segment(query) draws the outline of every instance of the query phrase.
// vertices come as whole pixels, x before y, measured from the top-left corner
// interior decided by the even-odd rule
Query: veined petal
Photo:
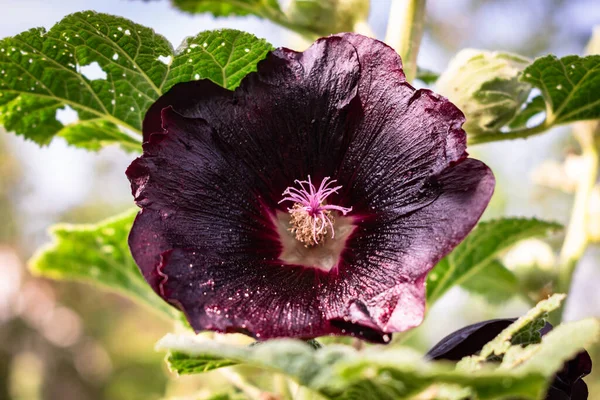
[[[303,53],[281,48],[269,54],[233,93],[206,80],[177,84],[150,108],[144,122],[144,154],[127,169],[136,203],[142,208],[130,235],[130,248],[147,281],[164,298],[184,311],[195,330],[242,331],[260,339],[283,336],[308,338],[329,334],[349,334],[384,343],[388,333],[409,329],[421,323],[425,307],[424,282],[427,272],[469,233],[488,203],[494,188],[493,175],[483,163],[466,158],[462,113],[444,98],[426,90],[416,90],[405,81],[400,60],[395,51],[381,42],[351,33],[320,39]],[[322,251],[305,250],[287,231],[284,217],[291,202],[333,213],[331,220],[318,213],[313,230],[317,235],[330,230]],[[311,200],[292,186],[300,181],[306,193],[321,192],[319,200]]]

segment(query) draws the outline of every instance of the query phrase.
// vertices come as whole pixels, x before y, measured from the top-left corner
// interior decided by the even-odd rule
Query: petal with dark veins
[[[426,90],[416,90],[406,82],[398,55],[385,44],[359,35],[347,34],[320,39],[303,53],[282,48],[270,53],[233,93],[205,80],[176,85],[150,108],[144,122],[144,153],[127,170],[136,202],[142,209],[129,236],[131,252],[150,285],[164,298],[183,310],[196,330],[243,331],[258,338],[281,337],[313,337],[329,334],[351,334],[381,343],[388,333],[412,328],[421,322],[425,306],[424,281],[429,270],[468,234],[489,202],[494,186],[493,175],[483,163],[466,158],[463,114],[444,98]],[[286,188],[310,176],[317,183],[330,176],[343,188],[327,197],[327,203],[353,209],[346,217],[336,216],[340,228],[338,239],[326,241],[320,250],[296,248],[279,225],[287,206],[279,203]]]

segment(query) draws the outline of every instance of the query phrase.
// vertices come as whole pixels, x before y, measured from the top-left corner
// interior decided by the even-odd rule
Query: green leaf
[[[117,143],[125,150],[131,152],[140,152],[140,142],[120,130],[118,126],[101,118],[91,118],[93,119],[79,120],[78,122],[64,126],[57,134],[57,136],[63,137],[67,142],[78,147],[93,151],[98,151],[103,147]]]
[[[549,377],[562,367],[564,362],[572,358],[582,350],[588,346],[598,341],[600,334],[600,321],[591,318],[579,321],[564,323],[556,327],[549,333],[544,336],[540,344],[528,346],[524,348],[520,348],[516,346],[511,348],[504,358],[501,367],[508,369],[516,367],[526,371],[541,371],[544,375]]]
[[[230,360],[219,357],[214,357],[206,355],[195,356],[191,356],[185,353],[179,352],[170,352],[166,360],[173,370],[182,375],[189,374],[194,374],[206,372],[211,370],[234,365],[239,363],[236,361]]]
[[[168,365],[171,365],[171,369],[180,374],[193,374],[205,372],[215,369],[239,364],[239,361],[235,361],[231,359],[225,359],[221,357],[203,356],[191,356],[185,353],[174,351],[176,352],[170,352],[167,358]],[[322,345],[314,339],[303,342],[305,343],[315,350],[322,348]],[[266,342],[253,342],[250,347],[263,345]],[[202,340],[202,338],[198,336],[198,340]],[[208,339],[206,342],[209,343]]]
[[[228,30],[210,31],[203,32],[196,36],[185,39],[179,50],[179,55],[175,57],[170,67],[169,75],[164,86],[165,91],[177,83],[189,81],[191,76],[195,79],[209,79],[223,87],[230,89],[235,89],[247,74],[256,70],[256,66],[273,48],[268,42],[241,31],[226,29]]]
[[[490,262],[496,258],[497,254],[521,240],[537,236],[543,236],[562,227],[559,224],[532,219],[512,218],[506,218],[487,222],[480,223],[468,237],[450,254],[440,261],[436,267],[429,274],[427,280],[427,300],[430,306],[436,301],[449,289],[453,286],[462,284],[468,281],[473,276],[481,272]]]
[[[79,113],[84,113],[106,122],[110,122],[139,133],[144,112],[161,93],[160,86],[168,74],[168,66],[158,61],[158,57],[172,54],[172,48],[167,40],[150,29],[134,23],[123,18],[90,12],[82,12],[67,16],[47,32],[42,28],[37,28],[0,41],[0,94],[10,102],[0,100],[0,109],[3,113],[2,122],[7,128],[43,144],[48,143],[63,125],[55,119],[56,110],[67,105]],[[80,73],[81,67],[90,65],[95,61],[106,74],[106,79],[90,80]],[[15,119],[23,121],[20,125]]]
[[[108,144],[120,144],[127,149],[141,150],[141,127],[144,113],[158,97],[176,83],[207,78],[229,89],[235,88],[246,74],[256,69],[256,65],[272,48],[270,44],[250,34],[233,30],[224,30],[205,32],[189,39],[176,51],[166,39],[152,30],[124,18],[88,11],[69,15],[47,31],[43,28],[36,28],[0,41],[0,123],[7,129],[43,145],[48,143],[57,135],[64,137],[70,144],[92,150],[96,150]],[[67,106],[78,113],[78,122],[65,126],[56,118],[57,111]],[[84,67],[98,67],[106,77],[97,79],[87,79]]]
[[[546,125],[562,124],[580,120],[600,119],[600,55],[592,55],[584,57],[573,55],[560,58],[553,55],[549,55],[537,59],[523,71],[520,79],[540,89],[546,104]]]
[[[83,225],[59,224],[52,227],[49,232],[53,238],[53,242],[37,252],[29,262],[30,269],[34,274],[57,280],[72,280],[98,285],[131,297],[170,318],[182,320],[182,314],[162,300],[150,287],[142,276],[130,253],[127,241],[128,235],[138,210],[134,209],[94,225]]]
[[[482,363],[485,363],[490,357],[495,356],[501,357],[506,353],[511,346],[520,344],[523,340],[516,340],[517,344],[512,342],[514,337],[526,331],[532,331],[531,326],[536,326],[536,320],[542,318],[550,312],[559,308],[561,302],[565,299],[566,295],[562,294],[556,294],[540,302],[523,316],[506,328],[495,338],[484,346],[478,355],[466,357],[459,363],[459,368],[473,371],[478,369]]]
[[[416,79],[420,80],[425,83],[425,84],[430,85],[436,82],[439,78],[440,74],[430,70],[423,68],[418,67],[417,70],[417,74]]]
[[[345,384],[344,391],[353,390],[355,398],[366,398],[391,400],[408,398],[421,399],[481,399],[538,399],[540,394],[545,390],[546,378],[535,370],[518,373],[507,370],[484,368],[476,372],[457,370],[447,362],[420,362],[416,360],[410,361],[406,358],[402,359],[402,353],[395,350],[382,351],[374,357],[366,354],[360,359],[342,363],[338,368]],[[336,398],[347,399],[346,392]],[[320,392],[337,393],[326,389]],[[362,386],[361,390],[356,390]]]
[[[600,333],[600,322],[596,319],[590,319],[562,324],[554,328],[551,332],[540,338],[538,330],[543,326],[545,316],[550,312],[557,309],[566,296],[561,294],[557,294],[543,301],[500,333],[497,337],[485,345],[478,355],[466,357],[458,363],[457,370],[476,372],[490,364],[486,361],[501,359],[501,363],[497,370],[509,370],[518,373],[542,375],[547,381],[559,371],[565,363],[588,346],[598,341]],[[537,398],[541,397],[546,390],[538,392]]]
[[[518,293],[519,289],[519,282],[516,276],[509,270],[498,260],[493,260],[477,271],[460,284],[463,288],[472,293],[483,297],[491,303],[496,304],[505,302]]]
[[[406,392],[402,386],[398,387],[398,382],[394,383],[388,379],[387,382],[380,380],[377,382],[363,379],[350,387],[340,396],[334,398],[337,400],[369,400],[392,399],[406,399]],[[462,387],[459,385],[439,383],[433,383],[422,392],[410,397],[410,399],[419,400],[461,400],[474,399],[476,395],[474,391],[467,387]]]
[[[259,346],[242,347],[195,336],[169,334],[159,341],[157,349],[171,352],[170,369],[180,373],[205,372],[207,368],[189,369],[190,360],[196,359],[200,362],[220,360],[226,363],[234,362],[282,373],[307,388],[329,399],[344,400],[356,399],[365,400],[425,399],[463,399],[467,398],[486,399],[539,399],[546,391],[550,378],[562,367],[563,363],[598,338],[598,321],[590,320],[573,323],[558,327],[538,344],[539,340],[530,335],[529,341],[523,341],[525,333],[537,328],[542,317],[559,305],[565,295],[555,295],[539,304],[484,347],[480,355],[466,358],[457,365],[442,361],[427,361],[417,352],[409,348],[399,347],[373,347],[366,351],[357,351],[350,346],[334,345],[316,349],[299,340],[274,340],[263,343]],[[497,361],[491,355],[503,358],[502,363]],[[182,363],[181,354],[187,355]]]
[[[202,341],[190,336],[171,335],[166,336],[157,344],[157,348],[177,354],[186,354],[190,357],[229,360],[273,371],[282,372],[302,385],[330,399],[388,399],[409,398],[433,387],[437,391],[441,385],[452,385],[454,391],[474,393],[481,399],[500,398],[499,393],[533,399],[546,382],[536,371],[516,375],[510,371],[481,371],[477,373],[457,371],[447,362],[426,362],[419,353],[407,348],[372,349],[368,352],[358,352],[348,346],[335,345],[316,350],[299,341],[287,340],[274,340],[255,347],[240,347],[212,341]],[[176,372],[187,373],[189,360],[181,364],[177,358],[169,357],[170,368]],[[203,372],[202,368],[195,372]]]
[[[510,122],[509,127],[512,129],[522,128],[526,126],[528,121],[535,115],[540,113],[545,112],[545,103],[542,97],[539,96],[534,98],[529,102],[525,104],[523,108],[518,112],[514,119]]]
[[[199,398],[196,400],[202,400],[200,399],[209,400],[246,400],[249,398],[242,393],[237,393],[232,390],[232,391],[228,392],[224,392],[220,393],[212,394],[205,398]],[[171,399],[172,400],[183,400],[181,399],[183,398],[180,397]]]
[[[256,346],[240,346],[209,340],[202,337],[185,335],[168,334],[156,344],[156,349],[161,350],[167,350],[171,354],[168,358],[170,370],[178,373],[201,372],[211,370],[204,361],[208,359],[211,363],[220,360],[229,365],[233,363],[242,363],[261,367],[274,368],[296,378],[302,384],[313,387],[319,387],[325,385],[329,378],[330,373],[325,373],[326,368],[351,352],[352,348],[347,346],[331,345],[318,350],[303,341],[285,339],[268,341]],[[192,372],[188,367],[191,357],[198,359],[198,368]],[[181,354],[186,354],[189,358],[182,361]],[[178,357],[171,356],[179,353]]]
[[[541,341],[541,335],[540,330],[545,326],[548,315],[547,311],[537,316],[530,322],[515,333],[512,336],[510,341],[511,345],[518,345],[525,346],[538,343]]]
[[[218,17],[254,15],[265,18],[272,15],[282,14],[277,0],[172,0],[173,5],[181,10],[194,14],[208,12]]]
[[[197,395],[180,397],[182,396],[177,396],[165,398],[161,398],[161,400],[248,400],[248,397],[242,392],[241,392],[235,388],[231,388],[227,391],[222,391],[220,390],[215,393],[210,393],[208,389],[201,390]]]
[[[448,67],[440,76],[436,83],[436,90],[447,97],[463,111],[466,117],[464,128],[470,140],[491,134],[502,128],[513,119],[527,98],[532,86],[520,81],[519,76],[523,69],[529,65],[532,60],[512,53],[487,51],[471,49],[464,49],[453,58]]]
[[[239,16],[252,15],[269,20],[284,27],[292,30],[312,41],[318,37],[343,32],[356,31],[356,23],[365,22],[369,14],[370,0],[292,0],[286,3],[285,13],[281,9],[277,0],[172,0],[172,4],[177,8],[183,11],[194,14],[201,13],[210,13],[216,17]]]
[[[370,6],[370,0],[291,0],[286,9],[287,24],[284,24],[289,28],[295,30],[311,38],[309,34],[320,36],[325,36],[342,32],[352,32],[357,30],[357,24],[362,23],[368,19]]]

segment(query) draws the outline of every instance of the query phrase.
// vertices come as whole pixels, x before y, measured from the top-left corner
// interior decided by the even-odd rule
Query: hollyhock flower
[[[446,99],[428,90],[416,90],[406,82],[398,54],[381,42],[351,33],[319,39],[306,52],[297,52],[283,48],[271,52],[234,92],[206,80],[177,84],[149,109],[144,122],[144,153],[127,170],[135,200],[142,209],[134,223],[129,240],[131,251],[146,280],[160,296],[184,312],[195,331],[244,332],[258,339],[277,337],[310,338],[328,334],[348,334],[378,342],[389,340],[388,333],[406,330],[421,324],[425,306],[425,277],[435,264],[468,234],[489,202],[494,186],[493,174],[483,163],[466,157],[462,113]]]
[[[481,322],[467,326],[446,336],[427,353],[428,359],[458,361],[464,357],[476,354],[483,348],[486,343],[492,340],[517,319],[496,319]],[[564,364],[562,369],[555,375],[544,400],[586,400],[588,396],[587,384],[581,379],[591,372],[592,364],[591,358],[586,351],[582,351],[573,358]],[[552,328],[552,324],[546,323],[544,327],[539,331],[542,336],[549,332]]]

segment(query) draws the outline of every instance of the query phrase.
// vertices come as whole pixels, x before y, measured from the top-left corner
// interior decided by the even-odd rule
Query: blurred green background
[[[155,341],[174,327],[153,312],[120,297],[83,284],[56,282],[33,278],[27,272],[26,261],[37,248],[48,241],[46,229],[55,222],[93,222],[131,207],[132,201],[124,170],[133,157],[115,148],[92,153],[68,147],[59,139],[43,149],[21,138],[1,133],[0,138],[0,287],[0,399],[36,400],[41,399],[80,400],[87,399],[136,400],[160,399],[167,394],[183,394],[225,385],[216,375],[171,379],[163,362],[163,354],[152,351]],[[465,47],[512,51],[531,57],[552,53],[560,56],[582,52],[595,24],[600,23],[600,2],[589,0],[429,0],[426,30],[418,65],[439,72],[443,70],[454,53]],[[470,152],[490,165],[497,176],[498,186],[492,205],[485,218],[502,215],[532,216],[567,223],[570,210],[569,177],[577,173],[577,166],[567,162],[576,150],[566,126],[525,141],[496,143],[472,148]],[[10,36],[36,26],[50,27],[68,13],[88,9],[120,15],[153,28],[177,45],[185,37],[203,30],[228,27],[249,31],[275,45],[300,48],[306,45],[298,36],[271,23],[254,17],[215,19],[209,16],[190,16],[173,9],[167,0],[148,2],[124,0],[0,0],[0,37]],[[410,340],[410,344],[425,350],[443,336],[469,323],[500,316],[519,316],[529,305],[517,300],[501,305],[492,305],[457,288],[448,293],[430,312],[425,323]],[[579,265],[567,307],[567,320],[580,319],[589,316],[600,317],[600,250],[592,245]],[[511,268],[551,268],[561,237],[555,237],[546,242],[532,241],[519,245],[505,256],[505,263]],[[390,0],[373,0],[369,21],[379,39],[384,37]],[[592,399],[600,399],[600,346],[592,350],[596,371],[587,379]]]

